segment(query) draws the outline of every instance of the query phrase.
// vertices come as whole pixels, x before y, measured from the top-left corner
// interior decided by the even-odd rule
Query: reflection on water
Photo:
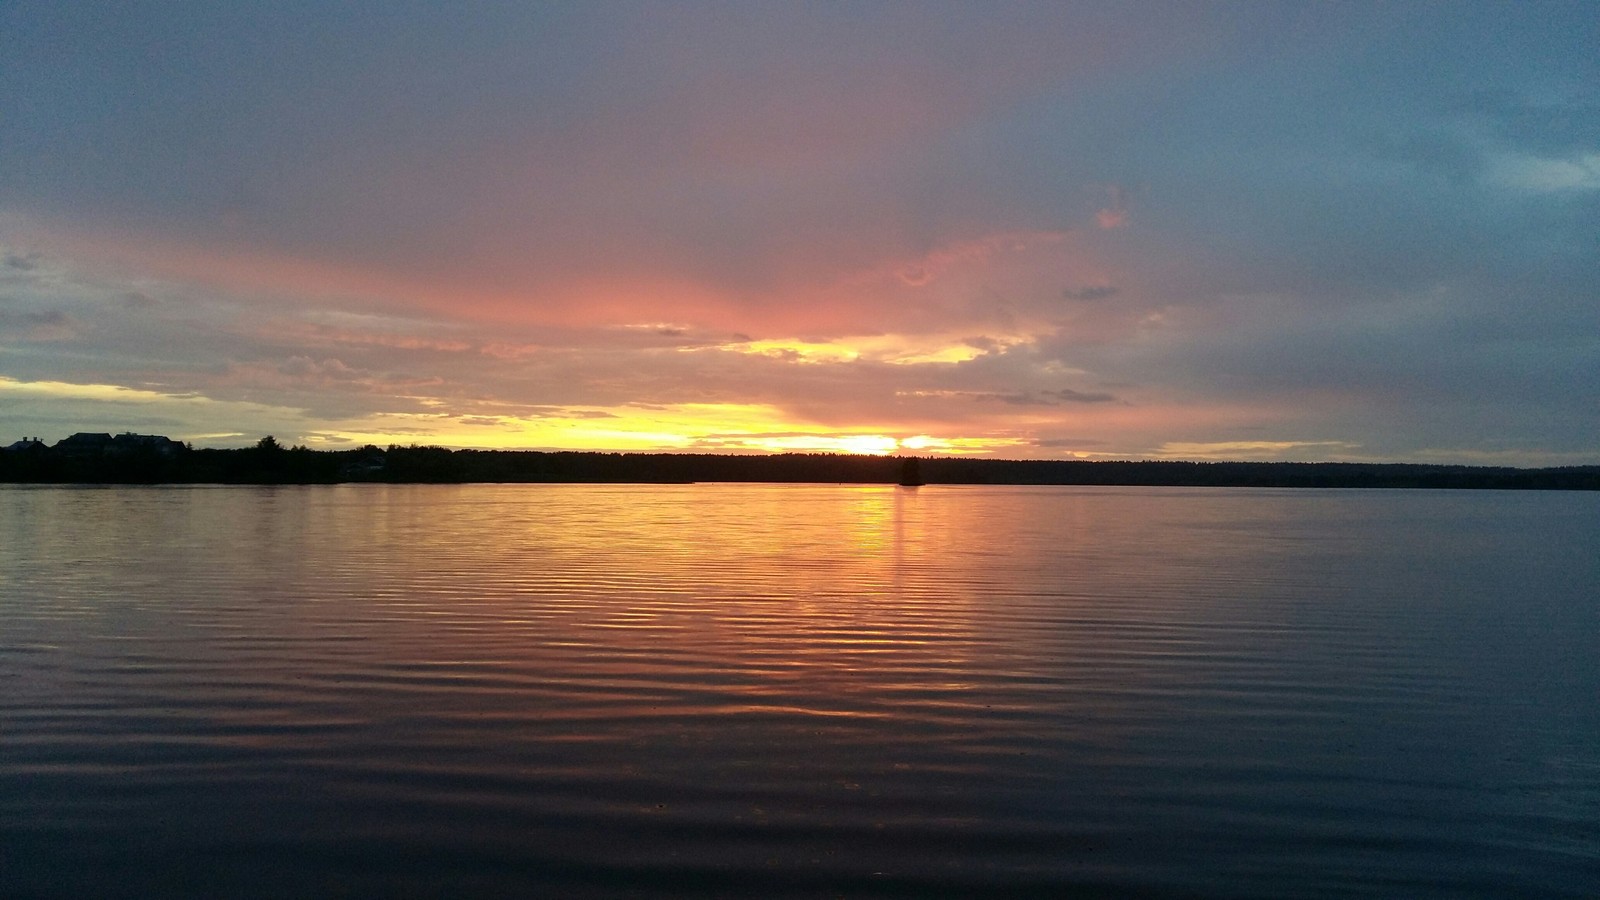
[[[708,485],[702,486],[354,486],[307,488],[0,488],[0,896],[254,896],[623,895],[1588,896],[1600,866],[1600,675],[1592,651],[1600,620],[1600,496],[1576,494]]]

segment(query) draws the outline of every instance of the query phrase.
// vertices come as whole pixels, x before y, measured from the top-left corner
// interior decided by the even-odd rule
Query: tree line
[[[43,449],[0,452],[0,482],[23,483],[184,484],[326,484],[350,482],[417,483],[641,483],[758,482],[896,484],[914,472],[914,483],[955,484],[1534,489],[1600,490],[1600,465],[1533,469],[1411,464],[1239,462],[1007,460],[952,457],[897,457],[815,453],[744,455],[447,449],[433,446],[370,446],[344,450],[315,450],[301,446],[285,447],[270,435],[253,446],[234,449],[140,448],[99,455],[70,455]]]

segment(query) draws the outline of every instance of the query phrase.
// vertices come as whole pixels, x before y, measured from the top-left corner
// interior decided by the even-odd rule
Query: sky
[[[1600,464],[1600,6],[1592,2],[1305,3],[707,2],[552,3],[78,2],[0,2],[0,442],[89,431],[157,433],[213,448],[277,441],[328,449],[380,445],[700,452],[836,451],[1039,458],[1335,460],[1527,465]]]

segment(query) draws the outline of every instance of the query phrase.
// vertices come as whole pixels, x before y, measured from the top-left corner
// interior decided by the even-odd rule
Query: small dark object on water
[[[914,487],[923,485],[926,483],[921,474],[920,467],[920,461],[914,457],[903,459],[900,478],[898,484],[902,486]]]

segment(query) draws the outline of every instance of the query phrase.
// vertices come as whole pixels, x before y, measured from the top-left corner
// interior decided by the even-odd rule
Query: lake
[[[352,485],[312,487],[0,487],[0,897],[1006,897],[1594,897],[1600,869],[1600,493],[801,485]]]

